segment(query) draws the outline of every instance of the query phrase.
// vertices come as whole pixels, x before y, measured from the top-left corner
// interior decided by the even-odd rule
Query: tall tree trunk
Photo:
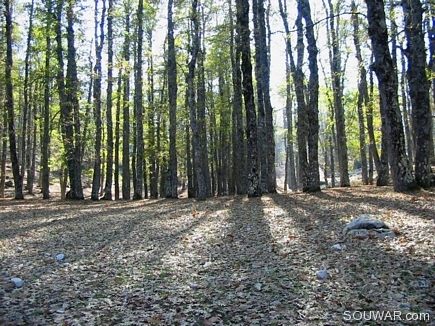
[[[308,147],[308,163],[307,184],[303,191],[306,192],[315,192],[320,191],[320,181],[318,155],[319,128],[318,113],[319,79],[318,74],[317,53],[318,53],[314,31],[314,25],[311,16],[311,10],[308,0],[298,0],[298,10],[305,21],[306,29],[307,48],[309,64],[310,75],[308,83],[308,93],[309,93],[307,110],[308,120],[308,139],[307,143]]]
[[[113,0],[109,0],[108,3],[107,26],[107,50],[108,54],[107,71],[107,92],[106,90],[107,98],[106,116],[107,136],[106,149],[107,153],[106,176],[106,180],[104,188],[104,194],[102,199],[107,200],[112,200],[112,191],[113,169],[113,122],[112,113],[113,101],[112,97],[113,89],[113,50],[113,23],[114,15]]]
[[[27,32],[27,39],[25,60],[24,85],[23,95],[24,97],[24,103],[22,115],[22,130],[21,153],[21,157],[22,163],[21,170],[21,174],[24,179],[27,164],[28,162],[27,160],[29,157],[26,152],[26,143],[28,136],[29,131],[27,129],[28,120],[31,115],[30,104],[30,98],[29,94],[30,88],[29,78],[30,72],[30,60],[32,52],[31,44],[33,39],[33,29],[34,7],[34,0],[31,0],[29,12],[29,24]]]
[[[415,180],[420,187],[429,188],[431,182],[430,178],[431,172],[430,156],[431,154],[430,145],[432,123],[429,95],[429,83],[426,73],[426,53],[424,36],[422,22],[423,9],[420,0],[403,0],[402,5],[404,11],[405,25],[405,32],[407,40],[407,46],[406,53],[408,61],[408,68],[407,73],[412,109],[412,126],[414,135],[415,147]]]
[[[99,193],[101,178],[101,156],[102,134],[101,104],[102,72],[102,52],[104,40],[104,25],[106,10],[106,1],[102,0],[102,8],[100,22],[98,22],[98,4],[99,0],[94,0],[95,12],[95,28],[94,32],[95,44],[95,52],[96,58],[95,65],[93,70],[94,76],[93,98],[94,116],[96,132],[95,147],[95,157],[93,174],[91,196],[91,200],[99,200]]]
[[[340,176],[340,187],[349,187],[350,183],[348,169],[348,161],[347,138],[345,128],[345,120],[344,109],[342,100],[343,96],[343,90],[341,81],[342,77],[342,71],[340,47],[339,32],[340,15],[335,16],[333,5],[331,0],[328,0],[329,10],[329,21],[330,45],[332,54],[330,62],[331,68],[331,75],[335,116],[335,120],[337,137],[337,145],[338,161]]]
[[[121,68],[118,73],[117,94],[116,112],[115,114],[116,118],[115,127],[115,142],[114,165],[114,172],[115,196],[115,200],[119,200],[120,196],[119,178],[120,170],[120,126],[121,122],[120,119],[121,115],[122,97],[122,81],[123,71]]]
[[[398,103],[398,82],[390,52],[388,46],[388,38],[383,0],[366,0],[367,8],[367,16],[369,25],[368,30],[369,35],[372,41],[373,50],[375,61],[372,66],[378,78],[380,93],[383,94],[383,101],[385,104],[385,115],[388,132],[388,150],[394,189],[396,191],[406,191],[415,188],[416,184],[413,176],[411,170],[405,149],[404,135],[401,115]]]
[[[242,77],[240,67],[240,35],[239,31],[235,36],[234,29],[234,21],[232,9],[232,1],[230,0],[229,5],[231,39],[230,44],[230,53],[232,70],[233,88],[232,123],[233,133],[232,132],[233,151],[232,155],[233,165],[233,177],[236,189],[235,192],[240,195],[247,193],[246,180],[247,176],[246,155],[246,145],[244,137],[243,114],[242,87]],[[240,28],[237,24],[237,30]]]
[[[134,102],[135,110],[136,131],[135,135],[136,145],[136,172],[134,176],[135,180],[135,186],[133,198],[134,200],[143,199],[143,189],[144,169],[143,165],[144,161],[144,148],[143,115],[143,75],[142,77],[143,65],[143,22],[144,0],[139,0],[137,15],[138,32],[137,39],[137,54],[136,52],[137,59],[136,63],[135,94]]]
[[[168,85],[168,97],[170,121],[169,140],[169,164],[167,172],[167,181],[170,183],[166,185],[166,198],[178,198],[177,187],[178,187],[177,164],[176,141],[176,135],[177,113],[176,115],[177,107],[177,72],[176,59],[174,35],[173,8],[174,0],[168,0],[168,52],[167,63]]]
[[[261,196],[261,190],[260,186],[258,161],[259,157],[258,153],[257,134],[257,122],[255,106],[253,85],[252,78],[252,69],[250,47],[249,13],[249,0],[236,0],[238,29],[240,40],[241,60],[243,93],[245,106],[247,127],[246,126],[247,147],[248,183],[248,197],[257,197]]]
[[[351,9],[352,13],[353,31],[353,35],[354,43],[356,54],[356,58],[358,62],[359,68],[358,98],[357,108],[358,112],[359,130],[359,140],[360,154],[362,169],[362,181],[365,186],[369,183],[367,165],[366,138],[365,130],[364,115],[364,107],[367,107],[369,101],[368,96],[367,78],[367,74],[361,52],[361,42],[359,33],[359,29],[360,23],[358,15],[356,14],[357,10],[356,4],[352,0]]]
[[[408,103],[408,96],[406,88],[407,88],[406,81],[406,64],[405,55],[402,50],[401,55],[401,67],[402,67],[401,71],[400,82],[401,100],[404,123],[405,136],[406,138],[407,152],[410,162],[411,168],[414,164],[413,162],[414,154],[414,146],[412,134],[410,126],[410,119],[408,111],[409,106]]]
[[[47,19],[45,29],[45,40],[46,40],[44,76],[44,95],[43,118],[43,132],[41,148],[41,187],[43,199],[50,199],[50,193],[49,186],[50,184],[50,168],[49,164],[50,148],[50,83],[51,77],[50,70],[51,66],[50,62],[51,58],[51,39],[50,35],[51,29],[51,19]],[[52,0],[47,0],[46,5],[47,17],[52,17]]]
[[[190,60],[188,64],[187,87],[187,94],[188,106],[190,114],[190,124],[192,131],[194,166],[194,170],[197,181],[197,200],[205,200],[207,195],[207,189],[204,171],[204,166],[201,153],[201,141],[199,132],[198,119],[196,109],[195,88],[194,84],[195,80],[195,69],[200,46],[198,12],[198,0],[193,0],[192,3],[191,14],[190,18],[192,25],[191,33]]]
[[[123,112],[123,126],[122,149],[122,200],[129,200],[131,195],[131,189],[130,158],[130,69],[128,68],[124,70],[123,79],[123,100],[122,104]],[[123,58],[126,64],[129,64],[130,60],[130,5],[125,3],[125,36],[123,48]]]
[[[10,157],[12,165],[13,178],[14,178],[15,193],[14,198],[17,199],[24,199],[23,192],[23,178],[20,171],[17,153],[16,138],[14,123],[14,98],[12,76],[13,59],[12,50],[12,34],[13,30],[12,15],[12,4],[9,0],[5,0],[4,4],[5,4],[4,12],[6,21],[6,26],[5,30],[6,36],[6,53],[5,76],[6,91],[5,108],[7,111],[8,121],[9,143]]]
[[[295,169],[294,141],[293,132],[293,111],[292,113],[293,105],[293,101],[291,93],[291,73],[290,71],[288,50],[287,49],[286,58],[286,113],[287,131],[287,135],[286,158],[287,156],[286,162],[288,165],[286,168],[286,173],[288,173],[288,185],[292,191],[296,191],[297,187]]]

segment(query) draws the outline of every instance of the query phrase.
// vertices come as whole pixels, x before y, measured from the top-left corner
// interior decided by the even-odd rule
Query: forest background
[[[369,30],[377,23],[369,18],[370,2],[325,1],[310,3],[303,1],[244,1],[168,1],[91,1],[48,1],[5,2],[1,33],[5,84],[1,89],[4,105],[2,131],[0,196],[4,196],[7,175],[6,162],[11,160],[14,182],[15,198],[22,198],[23,180],[29,193],[33,193],[35,177],[45,199],[50,197],[50,185],[60,183],[62,197],[83,199],[83,186],[91,187],[91,199],[178,197],[179,193],[187,189],[188,196],[203,199],[211,195],[242,194],[256,196],[277,191],[277,172],[283,171],[283,190],[319,191],[321,186],[350,186],[349,171],[356,170],[363,184],[387,185],[390,164],[392,181],[396,191],[408,190],[418,185],[428,187],[431,181],[430,160],[433,156],[433,98],[429,93],[432,82],[433,33],[432,4],[415,1],[386,4],[385,31],[393,73],[397,76],[396,87],[395,104],[382,99],[384,89],[376,68],[381,62],[374,45],[375,37]],[[421,84],[426,91],[427,105],[412,103],[416,96],[411,92],[412,67],[421,68],[413,56],[417,52],[425,54]],[[423,42],[423,49],[415,51],[413,36]],[[409,179],[398,181],[399,175]],[[423,116],[417,112],[422,106]]]

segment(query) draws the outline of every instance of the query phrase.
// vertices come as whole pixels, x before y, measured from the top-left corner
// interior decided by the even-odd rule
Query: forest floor
[[[328,189],[316,194],[276,194],[250,199],[241,196],[212,198],[199,203],[190,199],[101,202],[28,199],[24,201],[0,200],[0,325],[340,325],[344,324],[373,325],[435,325],[435,190],[402,194],[394,193],[390,187],[360,187]],[[399,235],[395,238],[370,238],[363,240],[342,235],[343,226],[360,214],[370,214],[384,221]],[[318,280],[316,272],[326,268],[330,277],[326,280]],[[15,277],[23,279],[24,285],[18,288],[10,280]],[[380,321],[376,311],[384,312],[384,320]],[[342,250],[331,249],[334,244],[341,244]],[[55,258],[58,254],[64,254],[62,261]]]

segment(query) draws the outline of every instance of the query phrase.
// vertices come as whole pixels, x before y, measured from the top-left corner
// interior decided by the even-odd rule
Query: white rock
[[[254,286],[256,290],[261,291],[262,287],[262,284],[260,283],[256,283]]]
[[[327,280],[329,277],[329,275],[326,269],[325,269],[318,271],[317,274],[316,273],[318,279],[323,280]]]
[[[339,244],[335,244],[330,248],[337,250],[342,250],[343,249],[341,245]]]
[[[65,257],[65,255],[63,254],[60,254],[56,255],[56,260],[59,261],[63,260]]]
[[[11,278],[11,282],[18,288],[20,288],[24,285],[24,281],[22,279],[18,278]]]

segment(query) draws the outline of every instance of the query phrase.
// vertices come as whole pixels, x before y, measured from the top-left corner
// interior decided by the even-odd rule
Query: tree
[[[177,99],[177,71],[175,47],[173,14],[172,9],[174,0],[169,0],[167,9],[168,11],[167,24],[168,31],[167,40],[168,44],[167,65],[168,91],[169,115],[170,124],[169,129],[169,164],[166,179],[167,182],[166,187],[166,198],[178,198],[178,193],[177,188],[178,184],[177,167],[176,139]]]
[[[6,90],[5,97],[5,107],[7,111],[9,142],[10,160],[11,158],[13,176],[14,180],[15,194],[14,199],[24,199],[23,192],[23,177],[20,173],[17,151],[14,118],[14,96],[12,78],[13,57],[12,48],[12,34],[13,30],[12,15],[12,4],[10,0],[5,0],[4,5],[5,6],[4,11],[6,26],[5,30],[6,38],[6,54],[5,77]]]
[[[349,187],[350,183],[348,171],[348,159],[347,138],[345,128],[346,123],[345,118],[344,109],[342,101],[343,96],[342,73],[342,66],[341,59],[339,34],[340,22],[340,15],[335,15],[334,7],[331,0],[328,0],[329,12],[329,38],[330,56],[331,78],[332,82],[334,114],[336,126],[337,149],[339,170],[340,174],[340,187]]]
[[[131,195],[131,188],[130,181],[131,183],[130,164],[130,65],[130,42],[131,44],[130,35],[130,12],[131,4],[129,0],[124,4],[125,14],[125,33],[123,49],[123,61],[126,66],[122,77],[123,93],[122,110],[123,122],[122,135],[123,133],[122,142],[122,199],[129,200]]]
[[[143,199],[143,192],[144,170],[143,166],[144,160],[144,148],[143,115],[143,78],[142,74],[143,70],[143,26],[144,4],[144,0],[139,0],[139,3],[137,11],[137,22],[138,26],[137,37],[137,46],[136,57],[137,55],[135,70],[135,93],[134,102],[136,129],[135,139],[136,143],[136,173],[133,177],[135,178],[133,200]]]
[[[319,83],[317,59],[318,52],[314,30],[314,24],[311,18],[311,10],[308,0],[298,0],[298,11],[305,21],[306,29],[307,48],[310,74],[308,85],[308,103],[307,107],[308,125],[307,141],[308,149],[308,168],[306,176],[307,183],[302,190],[305,192],[315,192],[320,191],[320,181],[318,155],[319,127],[318,115],[319,115],[318,105]]]
[[[414,135],[415,149],[415,180],[419,186],[426,188],[430,187],[431,181],[430,179],[431,171],[430,157],[431,153],[431,136],[432,121],[429,96],[429,82],[427,78],[426,71],[427,67],[426,62],[426,53],[424,35],[422,21],[423,9],[420,0],[403,0],[402,4],[405,22],[405,32],[407,40],[407,47],[406,52],[408,63],[407,77],[409,86],[409,94],[411,99],[412,111],[412,126]]]
[[[52,27],[52,23],[51,16],[52,18],[53,5],[51,0],[46,0],[46,12],[47,16],[45,30],[45,47],[46,45],[45,54],[44,79],[44,94],[43,117],[43,132],[41,148],[41,190],[43,195],[43,199],[50,199],[50,193],[49,186],[50,184],[50,168],[49,164],[50,148],[50,82],[51,78],[50,71],[51,66],[50,62],[51,58],[51,39],[50,34]]]
[[[102,134],[101,104],[102,72],[102,51],[104,40],[104,26],[106,10],[106,1],[102,0],[101,18],[98,24],[98,0],[94,0],[95,12],[95,29],[94,33],[95,41],[95,48],[96,62],[93,71],[94,75],[93,100],[95,125],[96,129],[95,154],[94,169],[93,174],[91,200],[99,200],[99,195],[101,172],[101,156]],[[99,36],[98,33],[98,25],[99,27]]]
[[[261,196],[261,190],[259,177],[258,156],[257,129],[257,121],[255,108],[253,84],[252,79],[252,69],[250,49],[249,11],[249,0],[236,0],[238,30],[240,42],[241,62],[242,77],[243,93],[247,125],[246,128],[247,147],[248,183],[248,197],[257,197]]]
[[[112,112],[113,102],[112,98],[113,88],[113,55],[114,57],[113,48],[113,25],[114,13],[113,0],[109,0],[108,3],[107,26],[107,50],[108,54],[107,65],[107,105],[106,109],[107,141],[106,145],[107,155],[106,174],[104,192],[102,199],[107,200],[112,200],[112,191],[113,169],[113,123]]]
[[[406,155],[402,119],[398,102],[398,82],[388,44],[388,37],[383,0],[366,0],[367,7],[368,33],[371,39],[375,61],[372,66],[377,76],[382,100],[381,106],[381,110],[385,110],[385,120],[388,132],[388,157],[390,162],[394,191],[405,191],[416,188],[416,184],[413,176],[411,172],[409,161]]]

